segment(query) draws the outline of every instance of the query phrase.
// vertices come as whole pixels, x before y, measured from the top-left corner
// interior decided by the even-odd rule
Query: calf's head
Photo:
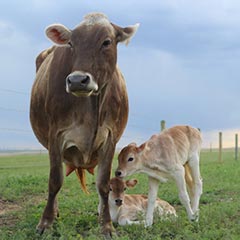
[[[71,30],[60,24],[55,24],[51,25],[46,28],[46,34],[53,42],[66,48],[67,59],[66,64],[70,65],[70,71],[66,77],[66,91],[75,95],[76,96],[89,96],[99,91],[107,84],[107,80],[112,79],[112,76],[116,68],[117,56],[117,44],[120,42],[128,43],[140,24],[123,28],[111,23],[105,15],[100,13],[87,14],[84,19],[75,29]]]
[[[117,206],[121,206],[124,202],[124,193],[128,186],[129,187],[133,187],[137,184],[137,180],[135,179],[124,181],[122,179],[118,178],[112,178],[110,181],[109,195],[109,199],[110,203]]]
[[[146,144],[145,143],[143,144],[139,147],[134,143],[132,143],[127,146],[123,148],[119,154],[118,159],[118,166],[116,171],[115,172],[115,176],[118,177],[122,178],[133,174],[141,170],[142,166],[141,156]]]

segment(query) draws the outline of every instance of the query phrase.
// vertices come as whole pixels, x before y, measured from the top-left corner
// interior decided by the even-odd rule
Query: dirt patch
[[[13,226],[18,221],[18,217],[11,214],[11,212],[13,212],[17,211],[21,209],[21,208],[22,207],[17,204],[16,203],[1,199],[0,200],[0,226]]]
[[[16,211],[22,209],[20,208],[22,207],[17,204],[16,203],[5,200],[0,199],[0,217],[2,217],[4,215],[8,214],[9,212]]]

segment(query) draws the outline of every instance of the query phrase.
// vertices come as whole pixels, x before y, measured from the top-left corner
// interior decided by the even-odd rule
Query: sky
[[[0,2],[0,128],[0,149],[19,149],[23,148],[42,149],[32,132],[29,120],[29,106],[31,89],[35,76],[35,58],[43,50],[53,45],[45,35],[44,31],[47,26],[53,23],[60,23],[72,29],[82,21],[84,15],[91,12],[104,12],[112,22],[123,27],[140,22],[140,27],[127,47],[119,43],[118,50],[118,64],[126,80],[130,108],[128,125],[118,145],[118,149],[131,142],[141,143],[149,139],[151,135],[160,131],[160,121],[165,119],[167,127],[178,125],[189,125],[200,128],[203,136],[203,147],[218,147],[218,131],[223,132],[223,147],[229,147],[234,146],[235,133],[240,133],[240,112],[239,107],[240,81],[240,2],[236,0],[204,0],[200,1],[184,0],[141,0],[116,1],[98,0],[87,1],[81,0],[30,0],[9,0]]]

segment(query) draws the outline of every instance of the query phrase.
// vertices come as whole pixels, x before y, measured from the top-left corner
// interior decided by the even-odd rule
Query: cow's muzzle
[[[67,76],[66,81],[66,91],[69,93],[71,93],[76,96],[90,96],[92,93],[97,91],[98,90],[98,86],[94,80],[91,74],[82,72],[80,71],[75,71]]]

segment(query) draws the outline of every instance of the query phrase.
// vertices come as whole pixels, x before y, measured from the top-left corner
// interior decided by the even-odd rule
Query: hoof
[[[103,226],[101,231],[103,235],[104,239],[112,239],[113,236],[116,236],[116,232],[114,228],[110,222],[109,224],[108,224],[104,226]]]
[[[36,229],[36,233],[40,235],[42,235],[44,233],[45,229],[46,228],[42,228],[37,226]]]
[[[199,218],[199,210],[197,210],[192,216],[190,219],[191,222],[198,222]]]
[[[39,233],[37,234],[42,235],[46,229],[50,228],[53,222],[53,220],[45,219],[41,219],[39,223],[36,228],[36,233]]]

